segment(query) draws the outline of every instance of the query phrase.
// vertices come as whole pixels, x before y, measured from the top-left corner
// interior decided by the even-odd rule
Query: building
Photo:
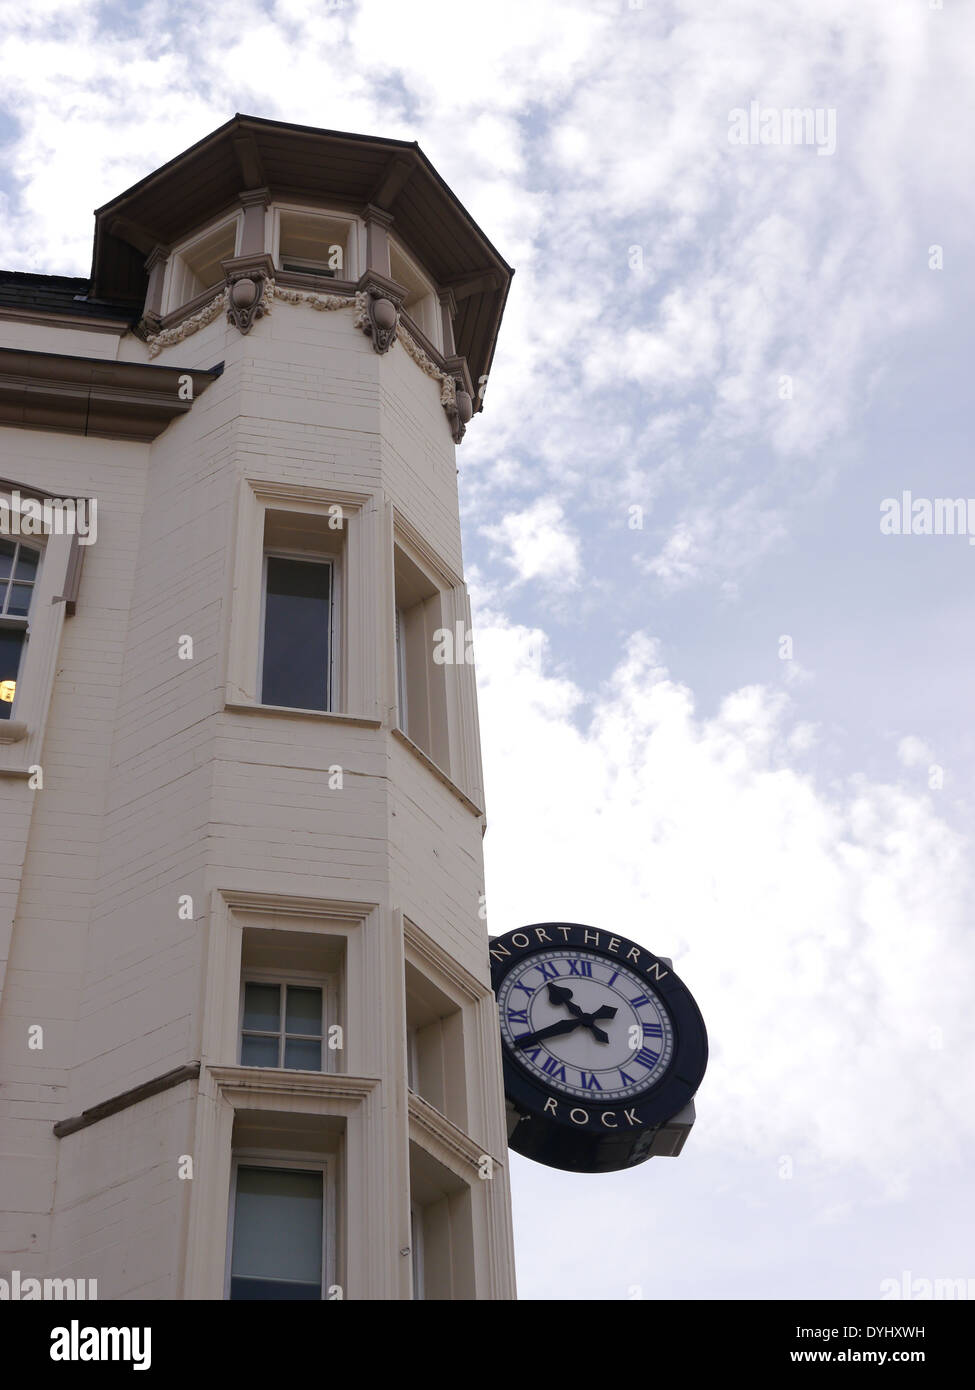
[[[512,271],[415,145],[238,117],[97,211],[91,279],[5,272],[0,283],[0,805],[1,1264],[25,1277],[96,1279],[100,1299],[364,1298],[506,1299],[514,1296],[504,1100],[483,906],[483,796],[454,452],[482,397]]]

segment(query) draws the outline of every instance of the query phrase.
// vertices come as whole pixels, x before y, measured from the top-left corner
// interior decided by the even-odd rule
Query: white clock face
[[[619,1102],[637,1097],[663,1076],[672,1058],[674,1046],[673,1024],[661,1000],[641,977],[620,962],[588,950],[567,947],[533,954],[512,968],[501,983],[498,996],[501,1033],[506,1046],[523,1067],[550,1088],[590,1101]]]

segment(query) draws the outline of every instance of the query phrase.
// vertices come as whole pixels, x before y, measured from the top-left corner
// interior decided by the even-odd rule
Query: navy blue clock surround
[[[542,1081],[520,1059],[501,1032],[505,1095],[520,1117],[509,1138],[510,1148],[550,1167],[579,1172],[610,1172],[645,1162],[658,1127],[675,1117],[693,1098],[703,1078],[708,1060],[708,1042],[703,1018],[688,988],[666,963],[636,943],[611,931],[576,923],[536,923],[489,940],[492,985],[497,996],[509,971],[523,969],[526,959],[565,948],[568,957],[574,949],[601,957],[609,964],[619,962],[643,980],[665,1009],[673,1028],[674,1050],[664,1073],[651,1079],[646,1089],[623,1100],[578,1098]],[[538,966],[540,988],[547,977]]]

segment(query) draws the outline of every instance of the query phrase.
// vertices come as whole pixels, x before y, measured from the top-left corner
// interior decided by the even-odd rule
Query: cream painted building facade
[[[96,1279],[100,1299],[505,1299],[515,1297],[506,1135],[496,1008],[490,988],[481,842],[485,824],[469,611],[463,579],[455,449],[482,396],[512,272],[415,146],[238,117],[97,212],[92,279],[0,275],[0,649],[0,1166],[0,1275]],[[47,502],[48,533],[30,529]]]

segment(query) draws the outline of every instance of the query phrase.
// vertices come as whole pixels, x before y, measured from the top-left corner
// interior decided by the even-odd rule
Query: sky
[[[672,959],[708,1021],[712,1055],[684,1154],[609,1176],[569,1175],[511,1156],[519,1294],[524,1299],[879,1298],[883,1280],[975,1278],[970,1169],[975,1151],[973,874],[972,545],[968,534],[924,534],[924,501],[973,497],[966,521],[975,539],[975,488],[969,456],[973,330],[972,3],[928,0],[535,0],[190,3],[0,3],[0,266],[86,275],[94,209],[237,112],[418,142],[516,272],[484,403],[458,453],[467,578],[472,592],[488,817],[485,845],[490,932],[559,919],[615,930]],[[923,505],[899,534],[881,529],[906,491]],[[813,113],[789,142],[791,109]]]

